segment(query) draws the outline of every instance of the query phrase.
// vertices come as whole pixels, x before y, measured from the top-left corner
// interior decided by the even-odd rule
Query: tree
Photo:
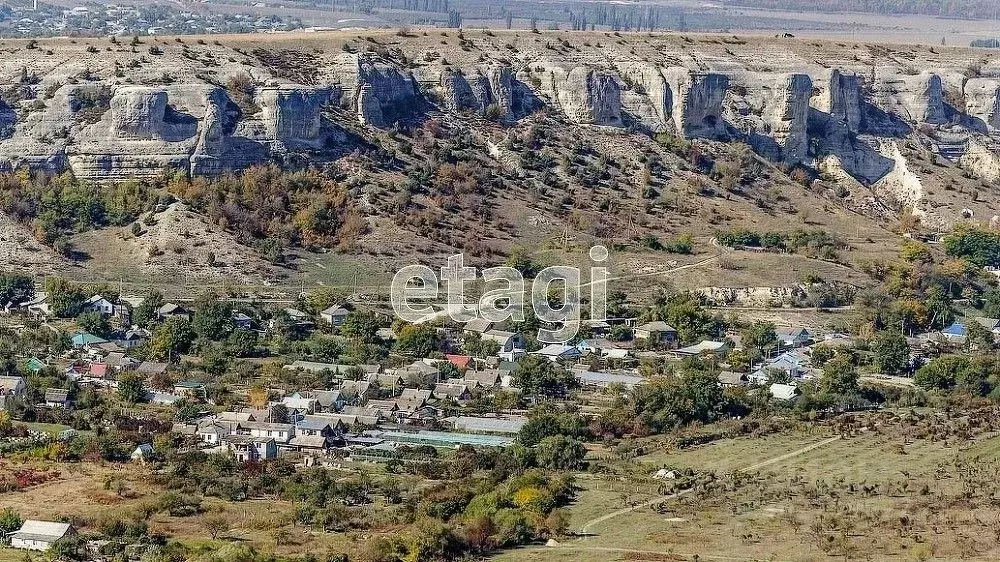
[[[835,351],[828,345],[820,344],[813,346],[810,356],[810,359],[813,365],[817,367],[822,367],[835,356]]]
[[[820,387],[822,391],[829,394],[844,395],[848,395],[857,393],[859,389],[858,376],[854,366],[848,357],[844,356],[839,356],[828,362],[824,367],[822,376],[820,382]]]
[[[132,317],[133,322],[139,326],[145,327],[157,319],[157,312],[165,303],[162,294],[154,290],[149,292],[140,304],[134,311]]]
[[[35,288],[34,283],[30,276],[14,273],[0,272],[0,306],[4,306],[8,303],[20,304],[31,300],[35,295]]]
[[[879,333],[871,345],[871,349],[874,355],[874,365],[881,373],[889,375],[898,375],[904,372],[908,368],[910,360],[910,347],[903,335],[895,331],[889,330]]]
[[[398,330],[398,334],[395,344],[396,351],[414,357],[426,357],[440,345],[440,338],[435,328],[431,326],[420,324],[407,324]]]
[[[237,328],[230,333],[227,339],[227,347],[232,356],[237,357],[251,357],[255,354],[258,338],[257,333],[251,330],[241,328]]]
[[[763,355],[768,351],[777,346],[777,337],[774,324],[767,322],[755,322],[743,330],[742,329],[741,336],[743,347],[755,350],[758,354]]]
[[[194,335],[188,320],[181,317],[170,317],[154,331],[150,344],[150,351],[152,356],[161,359],[176,359],[177,354],[187,351],[193,341]]]
[[[85,312],[76,317],[76,321],[81,329],[92,334],[103,337],[107,335],[111,332],[111,328],[110,324],[105,316],[98,312]]]
[[[223,533],[228,531],[230,527],[230,523],[226,517],[220,514],[221,515],[207,515],[202,520],[202,524],[209,533],[213,540],[219,537]]]
[[[726,360],[732,370],[736,372],[745,373],[750,371],[752,357],[744,350],[732,350],[727,356]]]
[[[72,318],[78,315],[87,297],[81,288],[77,285],[58,277],[49,277],[45,283],[45,288],[51,307],[52,312],[55,316],[63,318]]]
[[[226,338],[232,329],[232,311],[228,304],[220,301],[214,296],[206,296],[201,299],[191,321],[191,327],[196,335],[200,338],[211,341],[220,341]]]
[[[538,444],[535,452],[536,462],[542,467],[565,470],[579,469],[586,454],[586,449],[582,443],[574,439],[561,435],[545,437]]]
[[[145,401],[145,392],[143,384],[143,380],[140,375],[133,373],[125,373],[119,378],[118,385],[118,394],[121,399],[130,404],[136,404]]]
[[[974,319],[966,324],[966,344],[970,350],[986,351],[992,349],[995,344],[994,334],[977,320]]]
[[[525,278],[532,278],[537,274],[540,269],[538,265],[534,263],[530,256],[525,248],[519,246],[513,248],[506,261],[505,266],[518,270]]]
[[[371,343],[377,341],[377,333],[380,328],[380,323],[378,317],[375,313],[368,311],[355,311],[348,314],[340,328],[340,333],[345,336],[350,338],[354,338],[364,342]]]
[[[527,355],[518,362],[513,383],[528,395],[552,397],[562,395],[571,385],[574,379],[562,366],[538,355]]]
[[[0,533],[4,536],[19,529],[23,523],[23,519],[11,507],[5,507],[1,513],[0,511]]]

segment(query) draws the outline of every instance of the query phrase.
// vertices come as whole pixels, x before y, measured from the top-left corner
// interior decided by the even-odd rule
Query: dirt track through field
[[[615,511],[593,519],[583,524],[578,533],[587,536],[591,527],[642,508],[661,502],[672,500],[688,493],[693,489],[689,488],[680,492],[654,498],[636,505]],[[759,462],[738,470],[745,471],[752,471],[796,457],[838,440],[842,437],[838,435],[812,444],[797,450],[769,459]]]

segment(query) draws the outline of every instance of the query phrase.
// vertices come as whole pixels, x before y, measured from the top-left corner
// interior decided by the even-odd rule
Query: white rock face
[[[621,126],[621,87],[618,76],[612,72],[587,66],[577,66],[567,70],[559,66],[549,66],[543,80],[543,92],[556,102],[570,121],[581,124]]]
[[[911,124],[927,123],[932,124],[941,124],[947,121],[944,103],[944,95],[941,77],[928,71],[917,75],[905,75],[892,71],[876,73],[873,96],[873,102],[879,109],[896,116]]]
[[[860,77],[852,73],[843,73],[838,70],[833,69],[814,77],[813,84],[815,93],[811,98],[811,106],[821,112],[829,114],[831,118],[843,122],[851,133],[857,133],[861,131],[863,123],[863,100]]]
[[[333,94],[329,88],[321,88],[298,86],[261,87],[256,94],[256,102],[261,108],[261,119],[264,124],[268,139],[281,145],[303,145],[314,147],[322,142],[321,127],[321,109],[332,100]]]
[[[685,68],[673,67],[662,70],[668,87],[670,114],[676,130],[689,138],[709,138],[718,139],[725,138],[727,134],[723,117],[723,102],[729,88],[729,76],[716,73],[693,73]]]
[[[493,66],[486,68],[477,68],[467,71],[445,70],[441,76],[441,91],[445,106],[449,109],[457,111],[468,110],[483,114],[489,106],[495,107],[501,120],[508,120],[515,113],[514,102],[514,80],[513,73],[509,66]]]
[[[981,141],[970,139],[966,144],[966,149],[964,155],[960,158],[959,163],[963,168],[976,177],[991,182],[1000,182],[1000,155],[992,151]]]
[[[168,97],[166,91],[158,88],[131,86],[117,89],[110,102],[111,121],[110,128],[111,136],[118,139],[139,140],[153,140],[162,138],[163,129]]]
[[[884,198],[895,202],[898,209],[909,208],[913,214],[922,218],[927,219],[927,213],[921,206],[924,194],[923,186],[919,177],[909,169],[907,161],[901,153],[897,144],[893,141],[889,140],[880,143],[878,149],[886,157],[892,160],[893,164],[892,170],[876,183],[872,187],[873,192]]]
[[[733,77],[725,103],[725,118],[741,133],[746,135],[750,144],[759,152],[775,160],[793,163],[802,162],[808,159],[808,134],[809,101],[812,94],[812,80],[805,74],[778,75],[757,73],[743,73]]]
[[[1000,79],[994,78],[974,78],[967,81],[964,88],[965,105],[966,113],[970,116],[980,120],[990,129],[1000,129]]]
[[[412,114],[419,102],[419,97],[413,77],[392,65],[367,56],[358,56],[356,60],[356,79],[353,94],[353,106],[361,123],[378,127],[388,127],[400,119]]]

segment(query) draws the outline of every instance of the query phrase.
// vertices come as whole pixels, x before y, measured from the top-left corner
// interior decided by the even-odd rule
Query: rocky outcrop
[[[455,111],[473,111],[483,115],[489,110],[492,117],[502,120],[508,120],[515,112],[514,101],[515,95],[514,75],[509,66],[493,66],[485,69],[477,68],[469,72],[447,69],[442,73],[441,80],[442,97],[446,108]]]
[[[668,89],[665,95],[665,105],[670,108],[670,116],[676,131],[683,136],[690,138],[724,139],[728,135],[723,117],[723,103],[729,88],[729,76],[717,73],[694,73],[684,68],[674,67],[663,70],[663,75]]]
[[[906,75],[893,71],[881,71],[876,73],[873,86],[872,101],[877,108],[910,124],[939,124],[947,122],[947,115],[944,102],[944,93],[942,79],[936,74],[925,72],[914,75]]]
[[[111,120],[110,127],[111,137],[129,140],[148,140],[161,139],[168,97],[166,92],[161,89],[142,87],[126,87],[116,91],[110,103]]]
[[[970,117],[980,120],[984,126],[990,129],[1000,129],[1000,79],[994,78],[972,78],[965,83],[964,90],[965,111]]]
[[[725,105],[725,117],[756,151],[774,160],[795,163],[807,160],[809,145],[808,134],[809,101],[812,94],[812,80],[805,74],[774,75],[755,73],[741,73],[733,77]]]
[[[585,67],[575,67],[567,74],[564,82],[553,84],[561,107],[570,120],[583,124],[618,126],[622,125],[621,112],[621,87],[617,75],[611,72]]]
[[[967,171],[975,177],[982,179],[989,182],[1000,182],[1000,155],[989,148],[985,141],[971,139],[966,143],[965,152],[959,160],[959,164]]]
[[[352,104],[360,123],[377,127],[387,127],[400,120],[412,115],[418,107],[420,98],[416,84],[412,76],[393,65],[371,57],[359,55],[356,60],[356,77],[353,92]]]
[[[321,130],[321,109],[335,98],[331,88],[319,88],[300,86],[275,86],[258,89],[255,99],[261,110],[259,118],[263,123],[266,133],[266,140],[275,143],[277,149],[288,147],[302,147],[317,148],[324,142]]]
[[[843,123],[851,133],[859,133],[863,127],[863,99],[860,76],[852,73],[844,73],[835,69],[823,73],[813,79],[814,92],[810,102],[813,108],[828,115],[832,118]]]
[[[224,90],[217,88],[206,93],[204,101],[205,107],[205,113],[202,120],[197,143],[190,159],[190,168],[192,175],[216,175],[223,172],[226,168],[226,162],[223,155],[227,152],[227,130],[231,129],[227,111],[230,101]]]

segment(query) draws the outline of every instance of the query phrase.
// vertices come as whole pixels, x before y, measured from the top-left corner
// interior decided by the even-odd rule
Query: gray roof
[[[71,525],[68,523],[33,520],[25,520],[20,529],[11,534],[12,536],[29,540],[37,540],[45,542],[53,542],[67,535],[71,530]]]
[[[582,384],[599,385],[604,385],[616,383],[631,388],[644,381],[645,379],[639,376],[613,373],[589,371],[590,370],[583,370],[579,371],[573,371],[574,378]]]
[[[511,417],[501,418],[466,416],[459,416],[451,420],[454,428],[458,431],[507,434],[517,434],[529,419],[525,417]]]
[[[652,332],[676,332],[676,330],[665,322],[661,321],[651,321],[636,327],[635,329]]]

